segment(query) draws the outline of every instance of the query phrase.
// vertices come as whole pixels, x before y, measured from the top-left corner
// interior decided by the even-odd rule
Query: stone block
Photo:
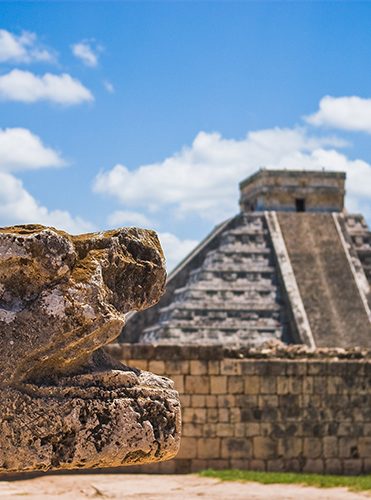
[[[278,396],[269,394],[265,395],[259,395],[258,398],[258,405],[260,408],[267,407],[278,407]]]
[[[229,411],[230,410],[221,408],[219,409],[218,410],[218,416],[219,422],[229,422],[230,420],[229,415]]]
[[[342,474],[342,463],[340,459],[336,458],[328,458],[330,459],[325,459],[325,470],[326,474],[335,474],[339,475]]]
[[[247,394],[243,395],[235,395],[235,397],[236,405],[240,407],[241,408],[250,408],[258,405],[258,396],[255,394],[251,395]]]
[[[218,406],[218,400],[216,395],[206,395],[205,398],[205,404],[207,408],[214,408]]]
[[[341,437],[340,436],[338,444],[339,448],[339,458],[347,459],[348,458],[359,458],[358,442],[357,438]]]
[[[274,459],[277,454],[277,441],[269,437],[256,436],[252,438],[253,444],[253,454],[254,458],[259,459],[265,460],[270,459]]]
[[[226,459],[207,459],[207,468],[210,468],[214,470],[221,470],[230,469],[230,460]]]
[[[198,407],[205,408],[206,406],[206,396],[204,395],[192,395],[191,398],[191,403],[192,407]]]
[[[244,392],[248,395],[254,395],[259,394],[260,390],[260,378],[261,377],[253,375],[255,376],[249,376],[245,377]]]
[[[181,406],[184,407],[190,407],[191,405],[191,397],[190,395],[182,394],[181,393],[180,398]]]
[[[202,437],[205,438],[210,438],[217,437],[217,423],[205,423],[203,429],[203,433]]]
[[[182,437],[181,442],[180,449],[177,455],[177,459],[189,459],[196,458],[197,454],[197,441],[199,440],[193,437]]]
[[[191,461],[190,472],[197,472],[202,470],[206,470],[209,467],[208,462],[207,460],[203,459],[195,459]]]
[[[327,392],[327,388],[328,380],[326,376],[315,376],[314,379],[314,393],[317,394],[326,394]]]
[[[210,390],[211,394],[226,394],[227,392],[227,377],[225,376],[211,376],[210,379]]]
[[[251,458],[252,449],[251,446],[251,441],[247,438],[222,438],[221,445],[221,454],[222,458],[239,459],[244,459]]]
[[[297,458],[303,453],[303,440],[298,437],[290,437],[286,438],[282,438],[278,440],[278,456],[282,456],[286,459]]]
[[[245,470],[251,470],[250,463],[251,465],[251,460],[249,459],[234,459],[230,460],[230,468],[234,469]]]
[[[314,393],[314,379],[313,377],[308,375],[303,378],[303,383],[302,388],[303,394],[308,395],[310,395]]]
[[[241,409],[239,408],[234,407],[229,409],[230,421],[232,423],[237,423],[241,422]]]
[[[328,369],[327,370],[328,365],[327,361],[316,361],[310,360],[312,361],[308,362],[307,369],[307,374],[310,375],[327,375]]]
[[[216,429],[218,437],[233,437],[234,435],[234,425],[229,423],[218,423],[217,425],[217,429]]]
[[[272,376],[264,376],[266,377],[261,377],[260,382],[260,392],[263,394],[272,394],[272,395],[276,394],[277,390],[276,378]]]
[[[234,423],[234,436],[237,437],[243,437],[246,435],[245,432],[245,425],[246,424],[238,422],[240,423]]]
[[[181,459],[175,458],[177,459],[173,461],[175,464],[175,473],[178,474],[187,474],[191,472],[191,464],[195,461],[191,459]]]
[[[363,462],[363,472],[366,474],[371,474],[371,459],[364,459]]]
[[[191,394],[208,394],[210,391],[210,377],[206,376],[187,375],[185,378],[185,392]]]
[[[220,373],[223,375],[240,375],[241,373],[241,361],[240,361],[236,359],[225,359],[221,361],[220,369]]]
[[[123,363],[126,364],[127,364],[132,367],[139,369],[139,370],[148,371],[148,360],[142,359],[131,359],[133,360],[128,360],[127,363]]]
[[[248,437],[259,436],[261,432],[260,427],[261,429],[261,424],[252,422],[250,423],[251,422],[243,424],[245,425],[245,436]]]
[[[363,464],[361,459],[345,459],[343,462],[343,474],[348,475],[358,475],[362,473],[363,471]]]
[[[308,458],[305,463],[303,467],[303,472],[313,473],[318,474],[323,474],[325,471],[325,461],[322,459],[314,459]]]
[[[335,436],[325,436],[323,439],[323,454],[324,458],[328,459],[337,457],[339,452],[338,449],[338,438]]]
[[[157,465],[159,466],[158,473],[165,474],[174,474],[176,471],[176,461],[174,460],[169,460],[171,461],[166,461],[159,464]]]
[[[285,376],[278,376],[277,379],[276,383],[277,385],[277,394],[280,395],[288,394],[289,392],[289,381],[290,381],[289,377]]]
[[[203,435],[203,426],[206,424],[198,424],[190,422],[183,422],[182,429],[182,436],[187,437],[202,437]]]
[[[148,369],[152,372],[159,375],[164,375],[166,371],[165,369],[165,365],[164,361],[154,360],[150,360],[149,363]]]
[[[371,459],[371,437],[362,437],[358,439],[358,444],[359,454],[361,458],[367,459]]]
[[[327,394],[331,394],[332,395],[341,393],[344,386],[343,381],[340,377],[334,376],[331,376],[327,377]]]
[[[261,471],[265,471],[266,469],[266,461],[262,460],[261,460],[252,459],[248,461],[248,469],[250,470]]]
[[[303,377],[299,376],[295,376],[297,377],[290,377],[289,380],[289,393],[292,394],[301,394],[303,391]]]
[[[256,361],[254,360],[247,360],[247,359],[241,361],[241,373],[244,375],[249,375],[247,376],[256,375],[257,371],[256,370]]]
[[[220,459],[220,438],[200,438],[197,442],[197,457],[200,459]],[[228,457],[221,457],[224,458],[230,458]]]
[[[200,408],[199,408],[184,408],[183,411],[183,422],[201,423],[205,423],[207,421],[206,414],[207,416],[206,409]]]
[[[189,361],[183,360],[167,360],[165,363],[166,373],[168,376],[180,374],[189,374],[190,372],[190,365]]]
[[[208,373],[208,361],[192,360],[190,362],[190,371],[191,375],[204,375]]]
[[[235,376],[228,376],[227,387],[227,392],[230,394],[243,394],[244,392],[244,379],[242,376],[238,375],[233,375]]]
[[[303,441],[303,455],[309,459],[319,458],[321,456],[322,452],[322,439],[318,438],[310,437],[306,437]]]
[[[228,408],[235,407],[236,405],[236,397],[233,395],[218,395],[217,398],[218,403],[218,407],[223,408]]]
[[[285,464],[283,460],[281,459],[276,459],[272,460],[267,460],[266,465],[266,470],[272,472],[280,472],[285,470]]]
[[[208,363],[208,374],[211,375],[219,375],[220,373],[220,361],[216,360],[209,360]]]
[[[174,375],[173,374],[172,379],[174,383],[174,388],[181,394],[185,392],[184,381],[184,375]],[[159,361],[155,361],[153,362],[159,363]]]
[[[219,412],[217,408],[207,408],[207,422],[218,422],[219,418]]]
[[[303,360],[293,360],[295,361],[288,362],[286,365],[286,375],[295,377],[298,376],[306,376],[308,372],[308,368],[309,364],[306,360],[302,361]]]

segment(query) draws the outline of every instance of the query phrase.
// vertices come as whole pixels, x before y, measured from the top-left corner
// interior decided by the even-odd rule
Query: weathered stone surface
[[[72,236],[52,228],[28,225],[0,229],[0,471],[48,470],[64,468],[117,466],[168,459],[175,455],[179,446],[180,410],[178,395],[169,379],[127,367],[109,357],[101,348],[119,335],[127,312],[146,308],[156,303],[163,292],[166,275],[161,247],[154,232],[132,228],[78,236]]]

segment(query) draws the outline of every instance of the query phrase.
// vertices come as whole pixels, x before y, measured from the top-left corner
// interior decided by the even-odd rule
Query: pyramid
[[[287,343],[305,344],[311,347],[328,347],[371,346],[370,286],[371,282],[371,234],[361,214],[347,214],[344,209],[345,174],[340,172],[269,170],[263,169],[241,183],[240,213],[216,227],[177,267],[168,278],[167,291],[158,305],[138,315],[132,314],[119,339],[124,342],[179,344],[220,344],[238,346],[258,346],[268,341],[277,340]]]

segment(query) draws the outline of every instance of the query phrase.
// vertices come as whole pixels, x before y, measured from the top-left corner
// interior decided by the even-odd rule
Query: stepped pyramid
[[[135,342],[185,344],[192,343],[255,346],[274,339],[287,343],[301,343],[310,346],[346,347],[356,345],[371,347],[370,285],[371,281],[371,234],[362,215],[348,215],[344,211],[345,174],[339,172],[273,171],[264,169],[241,183],[240,213],[216,227],[212,232],[169,276],[166,293],[158,305],[138,315],[132,314],[121,336],[121,342]]]

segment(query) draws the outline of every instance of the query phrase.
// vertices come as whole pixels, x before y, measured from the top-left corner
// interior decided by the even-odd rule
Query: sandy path
[[[131,475],[127,474],[119,475],[98,475],[89,475],[47,476],[25,480],[15,481],[0,481],[0,500],[14,500],[19,497],[31,500],[69,499],[73,500],[98,499],[117,499],[130,500],[135,499],[158,500],[193,500],[202,498],[216,500],[310,500],[364,500],[371,497],[365,494],[349,492],[345,489],[321,489],[291,485],[264,485],[253,483],[222,482],[209,478],[201,478],[195,475]]]

